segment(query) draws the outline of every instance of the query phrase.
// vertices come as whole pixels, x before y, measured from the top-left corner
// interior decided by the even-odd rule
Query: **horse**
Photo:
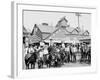
[[[29,69],[29,64],[28,63],[29,59],[31,56],[30,52],[29,54],[28,52],[25,56],[25,61],[26,69]]]
[[[50,68],[51,66],[52,61],[53,59],[53,55],[52,57],[51,53],[48,52],[48,49],[43,49],[39,51],[38,62],[38,68],[43,68],[43,65],[45,65]]]
[[[43,49],[40,49],[38,52],[38,58],[37,62],[38,64],[38,68],[43,68],[43,62],[44,64],[43,57]]]
[[[50,67],[55,67],[56,56],[55,55],[51,53],[50,55],[49,53],[49,55]]]
[[[46,54],[45,56],[44,54],[44,63],[49,69],[51,67],[51,63],[50,54]]]
[[[86,61],[84,62],[88,62],[89,65],[91,62],[91,49],[88,47],[85,52],[86,52]]]
[[[55,67],[60,67],[62,63],[62,61],[60,53],[56,53],[55,58]]]
[[[87,54],[88,58],[88,64],[91,64],[91,49],[90,47]]]
[[[31,64],[31,69],[34,69],[35,67],[35,65],[37,57],[36,52],[31,52],[33,53],[28,53],[25,55],[25,59],[26,69],[29,69],[29,64]]]
[[[61,51],[60,49],[59,55],[60,53],[61,63],[62,64],[64,64],[65,60],[65,55],[66,57],[65,52],[63,48]]]

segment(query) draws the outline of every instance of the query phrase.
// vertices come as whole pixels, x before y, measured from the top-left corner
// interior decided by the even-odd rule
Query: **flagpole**
[[[80,27],[80,22],[79,17],[81,16],[80,13],[77,12],[76,15],[78,19],[78,27]]]

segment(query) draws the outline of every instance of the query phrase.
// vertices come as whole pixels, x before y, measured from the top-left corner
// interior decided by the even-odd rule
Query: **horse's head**
[[[25,59],[29,59],[30,58],[32,54],[31,53],[27,53],[25,56]]]

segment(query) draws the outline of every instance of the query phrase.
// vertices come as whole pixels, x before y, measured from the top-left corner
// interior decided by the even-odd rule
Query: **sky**
[[[24,11],[23,18],[24,22],[23,20],[23,26],[27,29],[31,31],[33,28],[35,23],[36,24],[47,23],[51,26],[53,26],[53,30],[54,28],[57,23],[62,17],[66,16],[66,18],[68,21],[68,25],[70,25],[70,27],[74,27],[74,28],[78,27],[78,17],[74,14],[76,13],[65,12],[67,13],[63,12],[65,13],[61,12],[53,12],[39,11]],[[88,30],[91,34],[91,14],[82,13],[79,19],[80,27],[81,29],[86,30]]]

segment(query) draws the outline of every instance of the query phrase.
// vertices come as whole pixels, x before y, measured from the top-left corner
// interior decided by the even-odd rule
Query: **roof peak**
[[[66,16],[64,16],[57,22],[60,22],[64,20],[67,22],[69,21],[66,19]]]
[[[61,18],[56,25],[56,27],[62,27],[60,26],[64,27],[68,27],[68,23],[67,25],[68,21],[65,17],[67,16],[65,16]]]

